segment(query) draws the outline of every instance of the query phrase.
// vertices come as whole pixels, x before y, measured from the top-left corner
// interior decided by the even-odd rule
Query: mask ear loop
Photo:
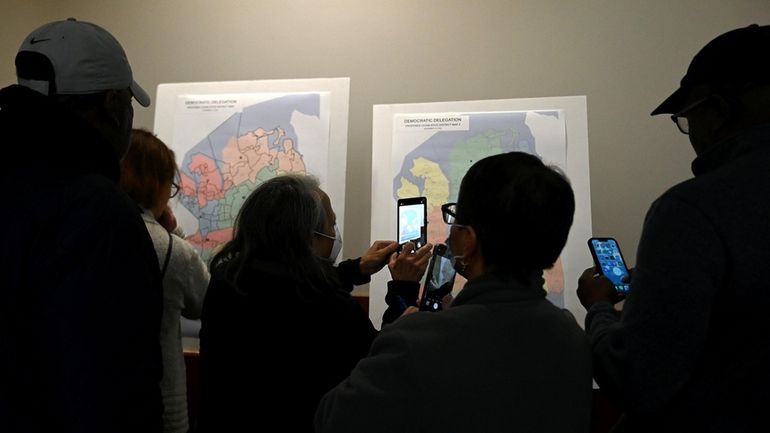
[[[461,273],[466,271],[467,263],[462,260],[465,256],[455,256],[452,251],[451,262],[452,266]],[[465,225],[453,223],[449,226],[454,226],[460,228],[467,229],[468,225]],[[457,265],[459,265],[461,269],[457,269]],[[446,244],[449,245],[448,239]],[[451,247],[450,250],[451,253]]]

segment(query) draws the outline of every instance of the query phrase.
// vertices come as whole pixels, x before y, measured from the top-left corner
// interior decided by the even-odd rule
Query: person
[[[159,384],[162,372],[159,336],[162,302],[160,273],[154,249],[136,206],[118,187],[119,161],[128,148],[133,116],[132,98],[145,107],[151,103],[147,93],[135,82],[124,50],[112,35],[96,24],[71,19],[44,24],[24,38],[15,60],[19,84],[0,89],[0,145],[8,163],[0,173],[0,182],[9,194],[0,222],[5,229],[0,255],[3,266],[0,285],[0,429],[4,432],[159,432],[162,428],[162,405]]]
[[[200,339],[200,395],[199,432],[248,431],[258,425],[280,425],[284,431],[313,431],[313,416],[320,397],[348,374],[359,359],[365,356],[377,332],[361,306],[349,295],[354,285],[364,283],[387,263],[397,286],[417,286],[429,259],[430,245],[408,254],[395,254],[396,241],[376,241],[360,259],[344,261],[333,267],[342,245],[335,215],[328,196],[312,176],[293,174],[279,176],[261,183],[247,198],[237,216],[233,237],[211,261],[212,278],[204,301]]]
[[[474,163],[461,181],[458,202],[442,205],[444,221],[451,225],[448,243],[456,270],[469,280],[448,309],[438,312],[418,312],[403,316],[383,329],[372,345],[369,355],[358,363],[350,375],[322,398],[314,422],[317,432],[450,432],[588,432],[592,389],[590,350],[583,332],[570,312],[557,308],[545,298],[543,270],[553,265],[565,245],[574,214],[574,196],[568,181],[556,170],[544,165],[538,157],[520,151],[490,156]]]
[[[130,149],[121,163],[121,186],[141,209],[144,222],[153,242],[163,280],[163,310],[160,337],[163,359],[163,377],[160,384],[163,397],[164,410],[163,419],[165,433],[186,433],[189,429],[186,384],[186,375],[181,335],[180,317],[195,320],[200,318],[203,300],[209,281],[209,273],[206,265],[192,246],[182,238],[173,213],[168,203],[180,188],[174,181],[178,173],[174,152],[149,131],[142,129],[132,129]]]
[[[770,289],[765,270],[770,258],[770,113],[770,68],[763,55],[770,43],[770,26],[753,25],[723,33],[704,46],[692,60],[679,88],[651,113],[655,115],[668,112],[682,133],[687,134],[696,155],[691,167],[695,177],[672,187],[656,200],[648,210],[638,247],[635,269],[631,271],[630,289],[620,314],[611,305],[619,299],[606,278],[595,275],[596,269],[587,269],[579,279],[577,294],[587,309],[586,327],[593,349],[597,384],[611,395],[625,413],[615,428],[619,432],[667,432],[671,431],[742,432],[766,430],[764,407],[770,396],[770,325],[765,315],[770,307]]]

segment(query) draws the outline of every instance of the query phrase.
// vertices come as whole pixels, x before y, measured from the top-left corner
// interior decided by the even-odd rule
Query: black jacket
[[[203,307],[200,340],[201,369],[200,376],[201,396],[199,418],[199,432],[227,432],[250,431],[269,425],[288,432],[312,431],[312,418],[321,396],[348,375],[358,361],[365,356],[377,332],[363,309],[349,294],[353,282],[362,282],[355,272],[357,261],[347,261],[339,267],[341,284],[309,289],[276,263],[255,263],[240,277],[238,290],[229,283],[214,269]]]
[[[586,323],[593,348],[597,383],[613,394],[627,414],[617,431],[630,432],[729,432],[768,431],[765,407],[770,398],[770,335],[770,285],[767,274],[770,257],[770,124],[746,130],[699,155],[692,166],[695,177],[671,188],[650,206],[637,252],[636,271],[620,318],[608,303],[595,304],[588,312]]]
[[[0,244],[0,375],[0,432],[160,432],[162,408],[159,383],[162,372],[159,339],[162,298],[160,276],[154,249],[136,206],[118,188],[119,164],[112,148],[83,120],[42,95],[17,85],[0,90],[0,148],[3,155],[0,182],[4,193],[0,224],[3,229],[3,240]]]

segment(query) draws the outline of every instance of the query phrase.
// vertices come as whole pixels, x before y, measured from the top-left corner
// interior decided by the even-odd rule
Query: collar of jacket
[[[481,304],[501,302],[515,302],[540,299],[545,299],[546,293],[543,287],[544,281],[542,277],[542,273],[533,274],[528,284],[524,284],[520,281],[510,276],[492,273],[487,273],[468,282],[451,304],[454,306],[468,304]]]
[[[770,148],[770,124],[765,124],[746,129],[718,143],[694,159],[691,165],[692,172],[696,176],[702,175],[746,154],[764,148]]]

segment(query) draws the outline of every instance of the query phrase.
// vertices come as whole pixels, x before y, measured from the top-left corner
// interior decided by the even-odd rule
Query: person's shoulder
[[[458,307],[438,312],[434,312],[420,311],[400,317],[393,322],[384,327],[381,332],[385,334],[399,335],[409,339],[422,340],[435,338],[442,335],[451,335],[463,327],[465,312],[462,307]]]
[[[97,174],[85,174],[71,179],[68,183],[65,191],[66,197],[72,206],[81,206],[96,211],[101,210],[105,213],[114,213],[126,215],[130,215],[132,219],[138,219],[140,215],[140,209],[119,188],[113,181]]]
[[[99,175],[83,175],[65,179],[41,179],[32,186],[32,191],[45,191],[45,195],[37,199],[42,201],[41,207],[50,215],[55,215],[57,227],[70,227],[70,236],[91,236],[100,238],[100,242],[111,242],[119,239],[124,240],[131,245],[141,242],[140,235],[147,236],[147,231],[141,217],[139,208],[111,181]],[[45,187],[46,182],[50,182],[50,187]]]
[[[187,258],[197,259],[202,261],[197,251],[193,245],[188,241],[184,238],[177,235],[171,232],[171,237],[173,244],[173,248],[178,254],[182,255]],[[158,223],[158,224],[168,236],[168,232]]]

